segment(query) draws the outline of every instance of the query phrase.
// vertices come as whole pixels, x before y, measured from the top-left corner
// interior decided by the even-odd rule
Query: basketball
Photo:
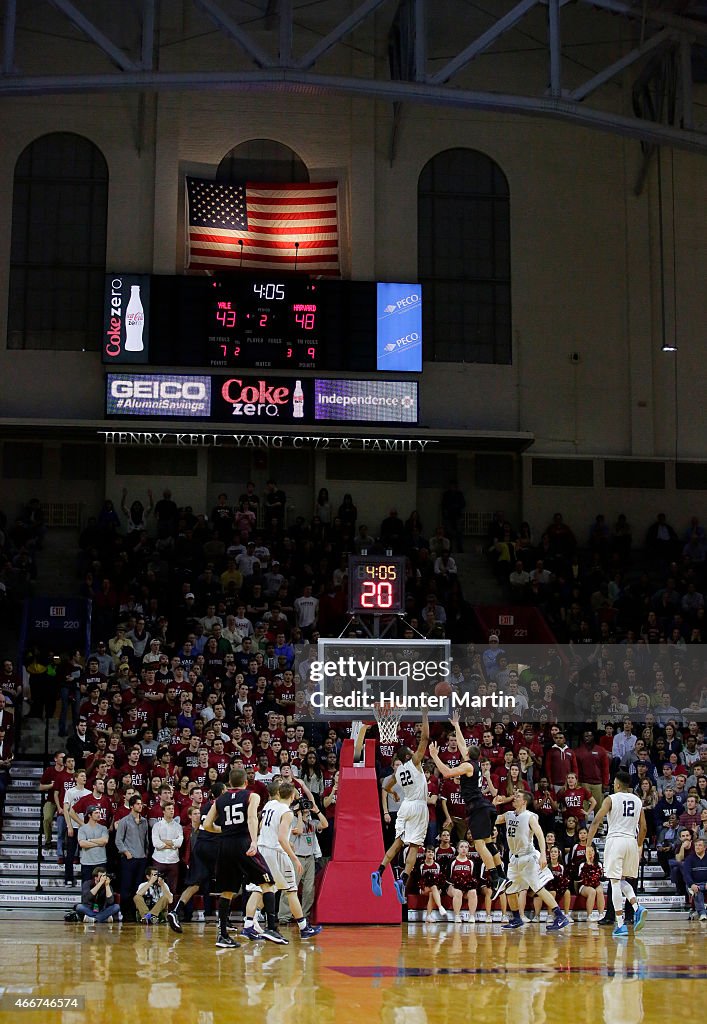
[[[440,681],[435,687],[435,692],[434,690],[436,696],[445,697],[451,696],[452,692],[452,685],[445,681]]]

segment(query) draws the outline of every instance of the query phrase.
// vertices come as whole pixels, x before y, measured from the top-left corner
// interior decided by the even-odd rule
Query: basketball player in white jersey
[[[400,748],[394,756],[402,762],[383,790],[391,794],[396,784],[404,795],[397,814],[394,842],[386,852],[378,869],[371,874],[371,884],[374,895],[382,897],[382,876],[387,865],[391,863],[404,846],[409,846],[404,869],[399,880],[395,880],[394,885],[399,902],[404,905],[407,901],[405,892],[408,879],[415,866],[419,849],[424,846],[429,822],[427,780],[422,765],[429,738],[429,727],[427,714],[423,713],[421,734],[417,749],[414,753],[407,747]]]
[[[273,879],[278,889],[286,894],[291,912],[298,926],[301,938],[309,938],[321,933],[322,927],[309,924],[303,913],[298,894],[298,882],[302,867],[289,841],[294,816],[291,806],[297,795],[294,785],[290,783],[281,783],[276,793],[265,805],[261,817],[257,848],[271,871]],[[261,934],[254,929],[254,914],[261,901],[259,890],[255,889],[251,894],[246,909],[243,935],[253,941],[269,937],[267,932]],[[288,941],[281,936],[284,944]]]
[[[544,886],[555,877],[547,865],[545,837],[540,826],[538,816],[528,810],[529,794],[524,791],[516,791],[513,796],[513,810],[506,812],[497,819],[497,824],[505,823],[507,842],[510,854],[507,876],[510,883],[505,892],[511,911],[511,918],[503,929],[514,929],[522,927],[524,922],[519,912],[518,894],[528,890],[537,895],[553,914],[553,919],[546,927],[546,931],[558,931],[568,926],[571,922],[558,905],[553,896]],[[533,845],[533,836],[538,841],[539,851]]]
[[[618,771],[614,781],[614,793],[605,798],[589,830],[587,845],[592,842],[602,821],[607,817],[608,831],[604,852],[604,872],[611,884],[612,901],[616,912],[616,926],[612,934],[616,937],[629,935],[624,919],[624,903],[627,898],[634,909],[634,932],[641,930],[645,924],[647,910],[639,905],[634,890],[626,879],[638,877],[639,872],[640,854],[647,831],[641,798],[632,792],[631,778],[626,771]]]

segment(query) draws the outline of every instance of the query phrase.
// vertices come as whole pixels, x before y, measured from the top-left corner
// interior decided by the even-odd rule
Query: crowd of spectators
[[[680,829],[689,829],[693,845],[707,829],[707,748],[702,727],[707,699],[701,648],[703,570],[695,558],[693,539],[703,535],[696,519],[684,544],[659,519],[647,552],[647,571],[633,572],[630,526],[620,518],[612,534],[597,516],[586,554],[558,513],[536,546],[527,523],[516,532],[500,513],[494,518],[489,547],[501,580],[506,574],[515,601],[535,603],[569,648],[525,648],[523,663],[493,635],[470,644],[476,623],[453,556],[460,552],[463,494],[451,484],[440,500],[442,524],[427,532],[415,511],[404,521],[394,507],[372,532],[347,493],[337,506],[322,488],[310,514],[287,521],[287,497],[274,480],[261,497],[250,482],[236,501],[222,493],[208,515],[176,504],[167,489],[159,499],[107,501],[81,533],[77,564],[83,594],[92,599],[92,650],[65,654],[52,673],[33,671],[49,654],[35,651],[24,667],[31,683],[31,715],[57,714],[64,745],[45,775],[44,839],[49,844],[57,814],[59,856],[70,884],[78,855],[82,882],[93,893],[99,875],[120,875],[121,907],[130,906],[150,864],[157,867],[172,894],[179,890],[190,851],[190,836],[213,785],[234,765],[246,768],[251,786],[265,798],[267,782],[277,773],[293,780],[329,827],[317,833],[323,859],[330,853],[338,784],[338,757],[346,725],[317,721],[296,701],[297,645],[340,634],[347,626],[347,555],[359,551],[404,554],[407,560],[405,621],[414,633],[463,645],[451,674],[454,689],[480,695],[500,686],[517,699],[515,711],[464,720],[465,736],[480,744],[488,795],[503,813],[517,785],[530,791],[572,892],[595,877],[581,879],[582,831],[620,765],[629,769],[646,808],[650,841],[678,892],[688,893],[683,864],[694,851],[683,846]],[[430,768],[430,843],[465,840],[465,830],[457,782],[438,778]],[[443,743],[443,759],[453,767],[460,757],[443,723],[436,722],[431,733]],[[391,774],[396,746],[376,744],[380,780]],[[4,662],[3,690],[12,702],[22,684],[13,664]],[[381,803],[384,829],[393,828],[395,800]],[[403,724],[400,740],[415,743],[415,727]]]
[[[44,519],[39,500],[34,497],[24,505],[13,523],[9,521],[7,513],[0,509],[0,616],[5,624],[18,625],[23,601],[32,594],[32,585],[37,576],[36,557],[42,546],[45,533]]]
[[[350,493],[334,506],[325,488],[319,492],[310,517],[298,516],[286,526],[287,495],[271,480],[261,497],[250,481],[235,503],[222,493],[208,515],[177,506],[167,489],[156,502],[149,491],[145,503],[123,493],[117,507],[108,499],[81,532],[77,562],[82,594],[92,601],[92,641],[89,656],[75,650],[58,659],[54,652],[31,651],[23,665],[29,683],[30,716],[59,715],[59,736],[67,741],[45,773],[41,788],[48,794],[43,813],[44,845],[52,843],[52,818],[57,818],[57,852],[70,886],[79,865],[84,899],[95,901],[113,875],[120,878],[121,907],[131,907],[149,865],[157,866],[173,895],[181,885],[191,850],[190,834],[215,783],[241,764],[264,804],[267,784],[275,774],[292,777],[311,806],[303,809],[303,834],[314,832],[316,854],[326,857],[331,849],[341,735],[324,723],[300,722],[295,706],[295,647],[339,631],[347,623],[347,553],[394,551],[409,556],[408,612],[414,627],[433,635],[441,635],[445,624],[435,613],[435,600],[462,608],[461,592],[443,526],[428,539],[416,512],[403,522],[393,507],[375,530],[358,521],[358,511]],[[441,516],[459,541],[464,500],[455,484],[442,495]]]
[[[560,643],[613,643],[619,640],[644,638],[651,644],[670,644],[684,652],[688,646],[702,644],[706,638],[704,589],[707,584],[707,536],[697,517],[693,517],[679,536],[661,512],[647,532],[644,545],[634,550],[631,524],[620,514],[611,528],[603,515],[597,515],[582,543],[558,512],[536,541],[527,521],[517,529],[498,511],[489,528],[487,552],[513,603],[536,606],[544,615]]]

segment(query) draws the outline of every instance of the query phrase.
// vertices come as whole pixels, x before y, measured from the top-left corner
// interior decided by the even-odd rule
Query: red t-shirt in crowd
[[[440,797],[446,801],[448,812],[452,817],[459,818],[464,818],[466,815],[465,805],[462,797],[459,783],[456,778],[449,778],[442,781],[440,789]]]
[[[93,806],[97,806],[101,808],[100,823],[107,827],[111,824],[113,810],[112,801],[104,794],[97,798],[92,793],[78,800],[73,809],[74,813],[80,818],[85,816],[89,807]]]
[[[583,806],[584,802],[589,800],[591,795],[588,790],[581,786],[573,789],[562,789],[557,794],[556,799],[564,819],[570,816],[574,815],[580,823],[586,818],[586,813]]]

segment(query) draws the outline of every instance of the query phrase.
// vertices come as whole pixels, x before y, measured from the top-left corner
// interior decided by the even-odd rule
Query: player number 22
[[[224,817],[226,826],[238,825],[243,823],[245,819],[244,812],[242,807],[236,807],[226,806],[224,813]]]

